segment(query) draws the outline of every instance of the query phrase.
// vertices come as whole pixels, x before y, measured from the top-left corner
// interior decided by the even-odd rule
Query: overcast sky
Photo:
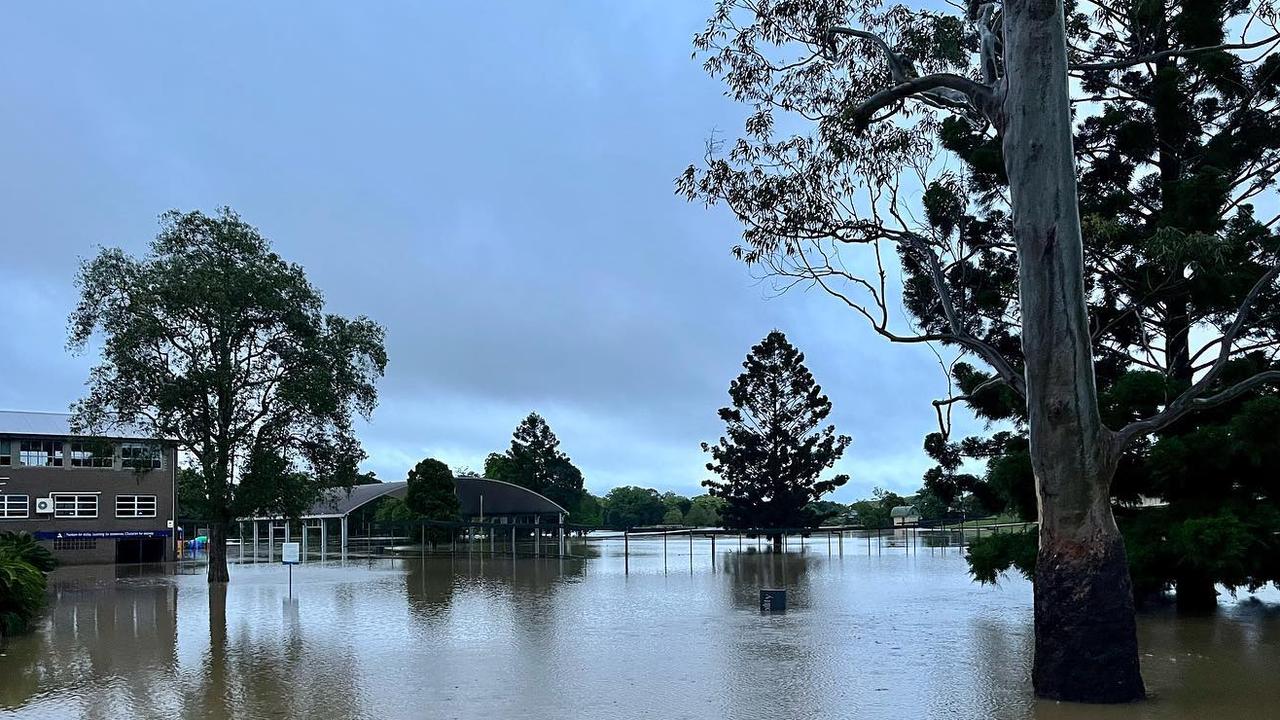
[[[775,327],[787,333],[834,402],[833,422],[855,441],[838,468],[854,477],[835,499],[867,497],[873,485],[913,492],[928,464],[919,447],[934,424],[929,400],[946,391],[935,357],[924,347],[888,346],[820,292],[776,294],[728,254],[741,228],[723,209],[708,210],[673,195],[673,178],[700,154],[711,131],[737,132],[743,114],[690,57],[691,38],[711,8],[710,0],[666,2],[489,2],[483,15],[466,3],[98,3],[94,4],[10,3],[0,8],[0,302],[0,408],[63,410],[80,394],[92,357],[71,357],[63,349],[76,263],[103,244],[142,253],[163,210],[234,207],[322,289],[333,312],[367,315],[386,326],[390,361],[377,412],[361,429],[370,468],[384,479],[401,479],[409,466],[426,455],[479,469],[487,452],[506,448],[513,428],[532,409],[544,414],[596,494],[620,483],[695,494],[705,474],[699,443],[719,436],[717,412],[748,348]]]

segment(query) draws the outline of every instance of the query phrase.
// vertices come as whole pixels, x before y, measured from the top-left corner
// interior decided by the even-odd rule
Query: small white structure
[[[900,505],[892,508],[890,514],[892,524],[896,526],[909,525],[915,525],[920,519],[920,513],[915,505]]]

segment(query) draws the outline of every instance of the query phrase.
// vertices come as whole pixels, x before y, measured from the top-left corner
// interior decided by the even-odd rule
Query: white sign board
[[[281,560],[283,564],[296,564],[300,562],[300,543],[296,542],[286,542],[282,544],[282,551]]]

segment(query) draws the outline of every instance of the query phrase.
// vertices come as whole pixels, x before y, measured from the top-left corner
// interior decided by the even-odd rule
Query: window
[[[7,494],[0,494],[0,519],[10,518],[25,518],[29,517],[29,495]]]
[[[116,506],[116,518],[151,518],[156,517],[157,498],[153,495],[117,495],[115,500]]]
[[[70,447],[70,462],[72,467],[95,468],[114,468],[114,450],[111,444],[98,441],[86,441],[84,442],[71,442]]]
[[[142,471],[149,470],[157,470],[163,468],[161,449],[153,444],[127,443],[121,445],[122,468]]]
[[[96,518],[98,514],[98,494],[53,494],[54,508],[54,517],[63,518]]]
[[[23,466],[46,467],[61,467],[63,463],[63,442],[56,440],[23,440],[20,444],[20,461]]]
[[[12,463],[12,450],[11,441],[7,440],[0,440],[0,466],[10,466]]]
[[[54,546],[53,550],[93,550],[97,548],[97,543],[96,539],[73,538],[58,538],[53,541]]]

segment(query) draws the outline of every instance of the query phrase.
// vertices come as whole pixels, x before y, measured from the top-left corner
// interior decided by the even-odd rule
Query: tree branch
[[[1072,65],[1070,69],[1077,71],[1115,70],[1171,57],[1187,57],[1208,52],[1213,52],[1227,50],[1244,50],[1256,48],[1273,42],[1280,41],[1280,32],[1267,38],[1249,43],[1225,44],[1184,49],[1171,49],[1127,59],[1101,63],[1088,63]]]
[[[1160,412],[1148,418],[1130,423],[1117,434],[1117,452],[1132,438],[1156,432],[1168,426],[1192,411],[1224,404],[1257,385],[1280,377],[1280,371],[1265,371],[1205,399],[1200,397],[1218,378],[1232,356],[1233,346],[1244,330],[1253,305],[1265,289],[1271,285],[1280,274],[1280,264],[1269,269],[1254,285],[1240,304],[1234,320],[1221,337],[1218,357],[1202,377],[1180,396],[1171,402]]]

